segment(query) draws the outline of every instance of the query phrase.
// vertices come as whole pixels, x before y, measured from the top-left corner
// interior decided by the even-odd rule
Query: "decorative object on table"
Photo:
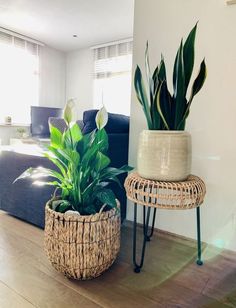
[[[228,0],[226,1],[227,5],[231,5],[236,4],[236,0]]]
[[[6,116],[8,117],[5,117],[5,124],[7,125],[11,125],[12,123],[12,118],[10,116]]]
[[[107,155],[108,147],[108,138],[104,128],[107,123],[108,117],[106,110],[102,108],[96,115],[96,129],[89,134],[83,135],[78,124],[71,122],[73,102],[69,100],[64,111],[64,119],[68,127],[63,133],[50,124],[50,138],[51,142],[45,155],[50,161],[58,167],[58,171],[44,168],[29,168],[17,179],[30,177],[36,180],[36,184],[53,185],[61,192],[58,197],[54,197],[46,204],[45,233],[45,249],[49,259],[54,268],[68,277],[82,280],[95,278],[111,266],[119,252],[120,244],[120,217],[119,202],[108,185],[111,181],[120,184],[117,176],[132,169],[128,166],[117,168],[109,167],[110,160]],[[40,183],[37,179],[42,177],[50,177],[52,181]]]
[[[197,228],[197,247],[198,253],[197,264],[202,265],[203,263],[201,257],[201,242],[200,219],[200,205],[203,203],[206,192],[206,188],[204,182],[199,177],[192,175],[189,176],[186,181],[176,182],[166,182],[146,179],[135,173],[130,173],[126,179],[125,186],[128,200],[134,202],[133,251],[133,256],[134,272],[139,273],[143,265],[145,256],[146,242],[150,240],[153,234],[157,208],[173,210],[182,210],[196,208]],[[137,217],[137,204],[142,205],[143,207],[143,244],[140,262],[137,264],[136,257],[136,239]],[[151,226],[151,230],[149,227],[149,222],[151,214],[151,208],[153,208],[153,217]],[[147,214],[145,213],[147,208]]]
[[[186,97],[194,65],[195,41],[197,27],[197,23],[189,34],[185,42],[181,41],[180,46],[176,55],[173,72],[173,95],[171,95],[168,89],[164,57],[151,75],[149,63],[148,44],[147,42],[145,57],[145,62],[148,90],[145,86],[140,68],[137,66],[134,77],[134,84],[138,100],[142,107],[147,121],[148,129],[144,131],[140,134],[137,164],[138,168],[138,172],[142,177],[150,179],[168,181],[181,181],[186,179],[189,175],[191,171],[191,138],[190,134],[184,131],[186,122],[194,96],[200,91],[204,83],[206,76],[206,70],[205,59],[201,63],[199,73],[194,81],[189,98]]]
[[[18,127],[20,128],[17,128],[17,132],[20,138],[26,138],[27,137],[26,130],[26,129],[22,127]]]

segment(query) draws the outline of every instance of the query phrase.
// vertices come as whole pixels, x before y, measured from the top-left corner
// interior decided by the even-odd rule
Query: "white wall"
[[[65,62],[66,58],[65,53],[46,46],[40,48],[40,75],[39,104],[40,106],[57,107],[64,107],[65,103],[65,80],[66,64]],[[8,144],[10,138],[14,138],[20,136],[17,132],[17,127],[14,126],[10,127],[0,125],[0,139],[2,140],[2,144]]]
[[[236,39],[236,6],[227,6],[225,0],[148,0],[136,0],[134,20],[134,51],[133,68],[138,64],[144,64],[144,52],[146,40],[149,40],[150,57],[153,68],[159,61],[161,52],[165,55],[170,84],[174,57],[182,36],[186,37],[192,27],[199,20],[196,44],[196,64],[200,64],[200,60],[205,56],[208,70],[208,77],[203,89],[194,99],[187,125],[187,130],[191,132],[193,141],[193,161],[192,172],[205,180],[207,188],[207,195],[202,210],[202,236],[204,241],[223,247],[236,250],[236,207],[235,188],[236,182],[235,178],[236,170],[236,143],[235,139],[236,127]],[[189,237],[195,238],[195,210],[181,211],[175,211],[159,210],[156,227]],[[131,116],[130,149],[129,155],[130,165],[136,166],[136,157],[139,132],[147,126],[133,91],[132,96]],[[128,206],[128,219],[133,220],[133,206]]]
[[[66,57],[65,53],[49,47],[45,46],[40,48],[40,79],[39,102],[39,106],[60,107],[64,107],[65,103],[65,99],[66,67]]]
[[[89,109],[93,108],[93,75],[92,77],[93,71],[93,54],[91,49],[87,48],[88,49],[83,49],[67,53],[66,58],[66,99],[74,98],[77,100],[78,114],[78,119],[82,119],[83,111]]]
[[[8,126],[1,124],[0,127],[0,145],[8,145],[10,140],[10,138],[20,138],[21,134],[20,135],[17,131],[18,128],[22,128],[22,126],[15,126],[17,125]],[[25,130],[25,134],[28,135],[30,134],[30,130],[29,126],[23,126],[23,127]]]

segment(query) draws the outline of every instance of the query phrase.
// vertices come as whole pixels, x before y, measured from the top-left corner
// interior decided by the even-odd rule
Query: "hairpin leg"
[[[136,260],[136,238],[137,220],[137,205],[138,204],[134,203],[134,223],[133,228],[134,226],[133,235],[133,263],[135,267],[134,270],[134,272],[139,273],[143,265],[144,261],[145,252],[146,244],[148,236],[147,235],[148,231],[148,227],[150,215],[150,211],[151,209],[149,206],[147,212],[147,217],[144,218],[146,218],[144,221],[144,233],[142,249],[141,258],[139,265]]]
[[[147,239],[145,240],[150,241],[151,237],[153,236],[154,228],[155,221],[156,215],[156,208],[154,208],[153,213],[153,217],[151,229],[150,233],[148,235],[148,230],[147,233]],[[143,206],[143,234],[145,234],[145,227],[146,211],[146,206]]]
[[[197,265],[203,265],[203,261],[201,259],[201,237],[200,220],[200,207],[199,205],[196,209],[197,223],[197,243],[198,253],[198,257],[197,262],[196,260]]]

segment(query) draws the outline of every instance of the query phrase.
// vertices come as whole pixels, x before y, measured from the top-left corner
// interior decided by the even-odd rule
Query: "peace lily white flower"
[[[73,110],[75,107],[75,100],[73,99],[69,99],[68,102],[67,102],[63,112],[63,117],[65,121],[67,124],[68,126],[72,120],[73,116]]]
[[[108,114],[106,108],[103,106],[97,113],[95,121],[96,121],[96,125],[99,130],[103,129],[106,125],[108,121]]]

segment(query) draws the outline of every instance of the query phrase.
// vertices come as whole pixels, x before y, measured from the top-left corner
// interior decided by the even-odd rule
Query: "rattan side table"
[[[150,240],[153,234],[157,208],[173,210],[183,210],[196,208],[197,230],[197,255],[198,255],[196,263],[199,265],[203,264],[201,257],[201,239],[200,216],[200,205],[203,203],[206,192],[206,188],[204,182],[198,176],[190,175],[186,181],[178,182],[168,182],[149,180],[141,177],[135,172],[128,175],[125,181],[125,186],[127,197],[130,201],[134,202],[134,212],[133,235],[133,256],[134,272],[139,273],[143,265],[145,254],[146,242]],[[137,204],[143,206],[143,243],[140,263],[138,264],[136,260],[136,240],[137,218]],[[149,227],[149,223],[151,211],[153,207],[153,217],[151,227]],[[146,212],[146,207],[147,209],[147,215]]]

